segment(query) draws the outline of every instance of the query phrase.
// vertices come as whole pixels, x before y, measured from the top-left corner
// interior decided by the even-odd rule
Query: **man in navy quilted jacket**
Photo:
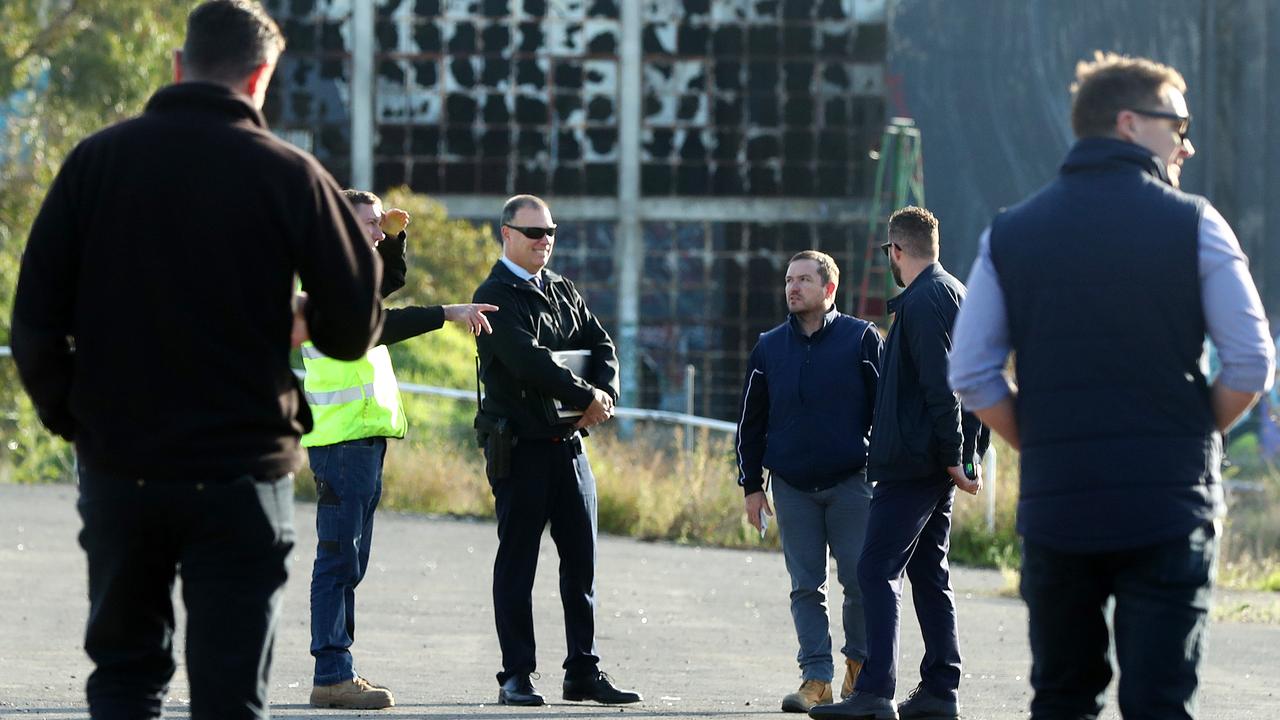
[[[800,688],[782,700],[782,710],[799,713],[832,701],[833,664],[827,607],[829,551],[835,555],[842,592],[845,670],[841,696],[848,696],[867,656],[863,605],[856,572],[872,492],[866,477],[865,465],[883,341],[873,323],[837,312],[834,300],[840,273],[832,257],[808,249],[792,257],[784,282],[789,315],[785,322],[762,335],[752,353],[744,388],[737,443],[740,485],[744,488],[747,521],[763,532],[763,515],[772,513],[764,489],[763,467],[770,470],[785,560],[791,580],[791,608],[799,645]]]

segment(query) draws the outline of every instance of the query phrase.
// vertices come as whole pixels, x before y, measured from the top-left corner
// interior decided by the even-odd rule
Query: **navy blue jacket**
[[[962,283],[935,262],[923,270],[902,293],[890,300],[887,307],[895,316],[886,343],[883,369],[875,406],[876,425],[871,437],[868,462],[868,479],[874,482],[938,477],[949,467],[960,466],[985,452],[990,433],[972,414],[963,411],[947,380],[947,355],[951,348],[951,331],[966,291]]]
[[[763,489],[763,466],[797,489],[813,491],[831,487],[864,468],[882,351],[882,340],[874,324],[832,309],[826,314],[822,328],[806,338],[794,316],[761,336],[751,355],[744,386],[736,446],[739,469],[739,483],[747,494]]]
[[[1018,425],[1021,444],[1021,486],[1017,529],[1028,539],[1068,552],[1102,552],[1149,545],[1188,534],[1221,509],[1220,448],[1208,387],[1199,365],[1206,330],[1200,291],[1197,236],[1205,200],[1173,189],[1159,160],[1142,147],[1115,139],[1087,138],[1073,145],[1056,181],[993,220],[990,238],[991,258],[1006,300],[1011,344],[1016,356]]]

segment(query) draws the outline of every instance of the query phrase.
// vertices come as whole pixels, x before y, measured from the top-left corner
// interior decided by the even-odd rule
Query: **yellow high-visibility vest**
[[[358,361],[342,361],[325,356],[309,341],[300,347],[305,370],[304,391],[314,419],[314,430],[301,438],[304,447],[331,445],[350,440],[378,437],[404,438],[407,426],[397,382],[387,348],[383,345],[373,347]]]

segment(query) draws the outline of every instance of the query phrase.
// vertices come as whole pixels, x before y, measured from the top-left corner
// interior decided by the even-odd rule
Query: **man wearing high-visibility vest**
[[[305,370],[304,389],[314,420],[314,430],[302,438],[317,485],[317,548],[311,584],[311,652],[316,662],[310,703],[314,706],[378,710],[395,705],[391,692],[357,675],[350,651],[355,629],[354,590],[365,574],[369,561],[374,515],[382,491],[382,469],[388,438],[404,438],[407,426],[387,345],[438,329],[447,321],[459,323],[475,334],[493,332],[484,313],[499,309],[482,303],[410,308],[387,309],[384,327],[376,345],[357,361],[341,361],[325,356],[307,341],[301,348]],[[345,193],[384,264],[382,298],[403,287],[406,272],[405,229],[410,219],[408,213],[399,209],[383,210],[381,200],[372,193],[347,189]]]

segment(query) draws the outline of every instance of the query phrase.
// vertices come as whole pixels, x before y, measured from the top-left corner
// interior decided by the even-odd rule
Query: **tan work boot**
[[[788,695],[783,698],[781,709],[785,712],[807,713],[814,705],[829,704],[833,701],[831,683],[818,680],[804,680],[797,692]]]
[[[857,678],[863,666],[863,663],[850,659],[846,659],[846,672],[840,695],[842,700],[847,699],[853,692]]]
[[[313,707],[326,708],[367,709],[382,709],[394,706],[393,696],[388,689],[373,685],[363,678],[357,676],[352,680],[331,685],[313,686],[309,701]]]

